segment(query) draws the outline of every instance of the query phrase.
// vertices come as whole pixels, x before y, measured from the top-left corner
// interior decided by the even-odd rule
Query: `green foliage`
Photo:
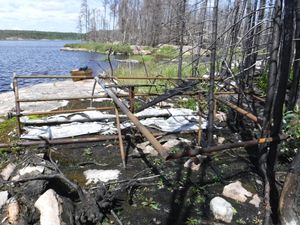
[[[30,120],[34,120],[43,119],[49,117],[46,115],[29,115],[28,118]]]
[[[191,97],[182,99],[178,102],[179,106],[180,107],[187,108],[192,110],[196,110],[197,108],[197,100],[195,98]]]
[[[265,70],[261,75],[261,76],[258,81],[258,87],[262,93],[266,94],[267,93],[268,81],[268,71]]]
[[[20,39],[18,38],[25,39],[34,39],[38,40],[41,39],[45,39],[56,40],[54,39],[63,40],[76,40],[80,39],[80,34],[76,33],[55,32],[53,32],[35,31],[15,30],[1,30],[0,33],[0,40],[11,39]]]
[[[298,141],[300,141],[300,111],[299,107],[295,107],[297,108],[292,112],[293,111],[289,111],[284,114],[283,121],[283,128],[286,134],[290,135],[292,138]]]
[[[153,198],[149,197],[151,198],[145,198],[145,199],[141,204],[146,207],[148,207],[154,210],[160,210],[160,208],[159,203],[154,201]]]
[[[154,55],[159,58],[175,58],[179,53],[176,47],[168,45],[166,45],[158,49],[154,52]]]
[[[190,219],[189,217],[185,223],[187,225],[200,225],[201,224],[201,220],[200,219],[192,218],[190,216]]]
[[[114,53],[118,53],[128,55],[132,54],[132,50],[129,44],[117,44],[109,43],[91,42],[85,42],[83,43],[67,44],[63,47],[76,48],[78,48],[85,49],[98,52],[101,53],[107,53],[107,52],[111,47]]]
[[[11,141],[11,137],[9,135],[11,132],[15,130],[16,126],[16,118],[11,118],[13,119],[5,120],[4,122],[0,123],[0,142],[7,143]]]

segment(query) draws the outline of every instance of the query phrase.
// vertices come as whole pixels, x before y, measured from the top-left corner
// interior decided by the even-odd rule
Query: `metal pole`
[[[157,140],[149,130],[143,125],[140,122],[129,110],[117,97],[111,90],[106,88],[104,83],[97,77],[95,77],[95,78],[98,83],[107,94],[112,98],[115,103],[121,110],[124,114],[126,114],[128,118],[132,121],[137,128],[153,146],[156,151],[165,159],[167,158],[168,154],[168,152],[164,148]]]

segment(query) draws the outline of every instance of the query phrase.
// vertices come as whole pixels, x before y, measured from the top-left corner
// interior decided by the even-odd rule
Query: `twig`
[[[113,210],[110,210],[110,211],[112,215],[115,219],[119,225],[123,225],[123,224],[116,214]]]

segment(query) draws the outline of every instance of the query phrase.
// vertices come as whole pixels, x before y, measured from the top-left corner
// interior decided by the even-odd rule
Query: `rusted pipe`
[[[38,146],[45,146],[49,144],[52,145],[58,145],[73,144],[84,143],[95,142],[111,140],[117,140],[119,136],[115,135],[103,135],[101,136],[94,137],[78,138],[69,138],[61,139],[47,140],[29,141],[19,142],[11,144],[6,144],[2,143],[0,144],[0,148],[8,148],[17,146],[19,147]],[[123,135],[122,138],[124,138]]]
[[[62,76],[58,75],[34,75],[32,76],[28,75],[16,75],[16,79],[70,79],[75,78],[69,75],[60,75]],[[76,76],[76,78],[82,78],[89,79],[93,79],[93,77],[87,76]]]
[[[17,101],[21,103],[32,102],[54,101],[72,100],[91,99],[97,99],[106,98],[109,96],[104,95],[102,96],[92,96],[74,97],[64,97],[56,98],[58,97],[52,98],[47,98],[25,99],[18,99]],[[148,97],[157,96],[160,94],[152,93],[146,93],[148,94],[142,93],[135,93],[135,97],[145,97],[150,96]],[[192,96],[200,94],[204,94],[207,92],[205,91],[199,91],[195,92],[187,92],[181,95],[186,96]],[[227,95],[236,94],[235,92],[216,92],[215,95]],[[119,98],[129,98],[130,96],[126,94],[117,94],[115,95]]]
[[[179,158],[188,157],[193,157],[200,154],[206,155],[235,148],[246,147],[248,147],[266,143],[274,142],[284,140],[288,138],[289,137],[285,135],[281,135],[277,137],[263,138],[257,139],[241,142],[230,143],[221,145],[214,146],[206,148],[196,148],[192,150],[188,150],[181,152],[180,152],[173,154],[169,154],[169,155],[166,160],[179,159]]]
[[[149,130],[143,125],[140,122],[130,111],[117,97],[111,90],[106,88],[104,83],[97,77],[95,77],[95,79],[104,91],[112,98],[114,102],[121,110],[134,124],[137,128],[153,146],[156,151],[165,159],[167,158],[168,154],[168,153],[164,148],[157,140]]]
[[[9,144],[10,143],[0,143],[0,148],[4,148],[19,147],[40,146],[53,145],[63,145],[70,144],[89,143],[102,141],[117,140],[118,140],[119,136],[117,135],[99,135],[101,136],[91,137],[71,138],[56,139],[50,140],[43,140],[29,141],[25,141],[13,143]],[[158,132],[153,134],[155,136],[161,136],[165,134],[166,133]],[[122,134],[122,139],[126,138]]]

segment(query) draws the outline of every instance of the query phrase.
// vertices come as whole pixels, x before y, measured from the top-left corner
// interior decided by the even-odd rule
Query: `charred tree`
[[[282,1],[276,1],[276,8],[274,22],[273,43],[270,61],[269,77],[267,99],[264,112],[264,117],[262,135],[264,137],[275,137],[280,134],[282,121],[284,102],[286,94],[287,84],[289,76],[292,49],[293,29],[293,17],[294,1],[290,1],[284,0],[284,7],[283,30],[283,36],[281,40],[281,28],[282,26],[281,21]],[[261,146],[261,158],[260,156],[261,167],[264,174],[265,184],[265,201],[266,207],[265,224],[270,224],[271,216],[274,224],[279,224],[278,212],[278,202],[279,200],[278,193],[275,182],[275,169],[278,147],[278,143],[273,143],[268,146]],[[281,52],[279,49],[281,46]]]
[[[291,111],[293,110],[296,104],[298,96],[299,91],[300,71],[300,1],[296,1],[295,13],[296,17],[296,22],[295,41],[295,58],[293,68],[293,78],[291,83],[291,87],[289,95],[288,106],[288,110]]]
[[[179,16],[180,22],[180,38],[179,43],[180,41],[179,55],[178,72],[178,78],[181,79],[182,79],[182,72],[183,54],[184,37],[185,29],[185,18],[186,4],[187,0],[183,0],[181,3],[180,8],[180,18]]]
[[[214,145],[213,144],[213,134],[214,118],[215,100],[214,93],[215,83],[214,85],[216,66],[216,56],[217,50],[216,52],[217,44],[217,36],[218,16],[218,0],[214,0],[213,17],[212,34],[212,38],[213,44],[211,49],[211,53],[210,74],[209,88],[208,101],[209,109],[208,114],[208,146]]]

